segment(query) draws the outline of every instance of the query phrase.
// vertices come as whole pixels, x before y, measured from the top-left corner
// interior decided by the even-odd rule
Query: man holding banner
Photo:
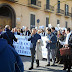
[[[31,41],[31,48],[30,46],[31,54],[31,67],[28,69],[31,70],[33,69],[34,58],[35,52],[36,44],[39,38],[40,40],[41,38],[41,36],[40,35],[36,33],[36,29],[32,29],[31,38],[28,39],[28,41]],[[39,60],[35,61],[37,62],[37,66],[39,66]]]

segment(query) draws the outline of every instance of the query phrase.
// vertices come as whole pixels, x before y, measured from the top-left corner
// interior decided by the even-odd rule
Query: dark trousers
[[[65,55],[67,56],[63,56],[64,66],[65,69],[68,69],[69,72],[71,68],[71,56],[69,55]]]
[[[34,58],[35,55],[35,51],[34,48],[29,49],[31,50],[31,67],[33,67],[34,60],[35,56]],[[39,66],[39,60],[36,60],[37,66]]]
[[[36,60],[37,66],[39,66],[39,60],[38,59]]]

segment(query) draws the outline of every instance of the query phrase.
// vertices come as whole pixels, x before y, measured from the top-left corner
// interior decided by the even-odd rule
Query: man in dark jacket
[[[18,54],[17,53],[14,48],[11,48],[13,47],[9,45],[5,39],[1,39],[0,37],[0,72],[23,72],[24,71],[24,67],[22,62]]]
[[[2,27],[0,27],[0,35],[2,32]]]
[[[57,40],[57,38],[55,34],[51,33],[51,29],[48,29],[47,34],[48,32],[47,37],[48,38],[50,39],[47,41],[46,40],[47,45],[46,46],[48,54],[47,56],[48,56],[47,60],[48,58],[48,64],[45,66],[50,66],[50,53],[51,51],[53,61],[53,65],[52,66],[56,65],[55,64],[55,52]]]
[[[26,27],[25,30],[25,36],[29,36],[31,34],[29,30],[28,31],[28,27]]]
[[[30,66],[29,70],[33,69],[34,58],[35,52],[36,44],[39,38],[40,40],[41,38],[42,37],[38,34],[37,34],[35,29],[32,29],[31,38],[28,39],[29,42],[30,40],[33,46],[34,47],[30,48],[31,52],[31,60],[32,58],[31,63],[31,68]],[[39,65],[39,60],[36,60],[37,64],[37,68]]]
[[[17,41],[17,40],[14,35],[10,30],[10,26],[8,25],[6,25],[5,28],[6,31],[1,34],[0,38],[6,39],[8,41],[8,45],[9,43],[13,48],[13,40],[16,41]]]
[[[52,27],[51,30],[53,34],[57,35],[57,30],[56,32],[55,27]]]

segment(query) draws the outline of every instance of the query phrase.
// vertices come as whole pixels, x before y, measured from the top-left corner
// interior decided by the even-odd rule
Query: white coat
[[[35,56],[36,60],[39,59],[37,60],[42,60],[42,49],[43,43],[42,39],[39,39],[40,42],[37,42],[36,47],[36,56],[35,54],[36,58]]]

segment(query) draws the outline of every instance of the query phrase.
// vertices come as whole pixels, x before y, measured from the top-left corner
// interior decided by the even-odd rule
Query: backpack
[[[71,47],[72,49],[72,32],[69,38],[69,42],[68,40],[69,47]]]

